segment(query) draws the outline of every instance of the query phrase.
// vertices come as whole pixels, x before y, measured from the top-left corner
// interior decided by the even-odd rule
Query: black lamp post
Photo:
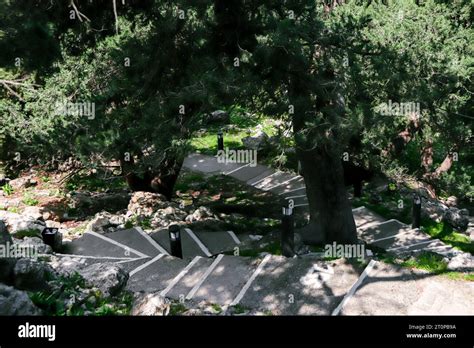
[[[420,195],[416,194],[414,194],[413,197],[413,213],[412,228],[418,228],[420,227],[421,219],[421,199]]]
[[[293,209],[291,208],[283,207],[282,223],[281,244],[282,255],[289,257],[293,257],[295,253],[294,252],[294,224]]]
[[[51,228],[45,227],[47,228],[44,228],[41,234],[43,239],[43,242],[48,245],[52,247],[54,251],[58,251],[61,249],[62,245],[62,234],[60,233],[58,228]]]
[[[179,258],[183,258],[182,251],[180,229],[179,225],[173,224],[168,227],[170,242],[171,255]]]
[[[223,150],[224,150],[224,143],[223,134],[222,130],[219,130],[217,134],[217,147],[218,151]]]

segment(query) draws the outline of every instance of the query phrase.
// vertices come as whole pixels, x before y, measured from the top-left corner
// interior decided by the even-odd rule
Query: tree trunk
[[[339,156],[334,153],[329,153],[324,149],[317,148],[309,151],[298,151],[304,177],[310,212],[310,232],[312,236],[304,236],[305,241],[313,243],[355,243],[357,240],[356,228],[352,213],[352,209],[348,200],[343,175],[343,168]]]

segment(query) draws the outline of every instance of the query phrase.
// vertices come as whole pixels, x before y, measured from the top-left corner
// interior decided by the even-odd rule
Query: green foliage
[[[34,206],[38,205],[39,201],[35,198],[34,198],[30,192],[26,193],[25,193],[23,197],[22,202],[26,205],[30,206]]]
[[[4,193],[4,194],[8,196],[12,194],[13,192],[14,191],[12,186],[8,183],[0,187],[1,189]]]
[[[428,252],[424,252],[414,257],[413,257],[403,262],[401,266],[405,267],[421,269],[428,271],[431,273],[441,273],[447,271],[447,262],[443,260],[443,256],[436,254]]]

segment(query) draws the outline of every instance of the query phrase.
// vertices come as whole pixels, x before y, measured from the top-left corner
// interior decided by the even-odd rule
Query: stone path
[[[165,243],[160,244],[155,235],[150,238],[137,228],[101,235],[87,231],[83,237],[68,244],[65,256],[81,259],[83,263],[110,262],[119,264],[131,275],[126,289],[134,291],[159,292],[168,298],[184,301],[205,301],[209,303],[218,304],[224,308],[236,305],[270,311],[275,314],[327,314],[332,311],[358,277],[361,270],[342,260],[327,263],[314,259],[290,259],[280,256],[268,255],[263,258],[238,257],[221,254],[214,254],[210,257],[203,255],[180,259],[169,255]],[[229,239],[224,240],[231,249],[240,239],[227,232],[218,234],[223,238],[226,234]],[[212,232],[195,234],[203,244],[209,242]],[[208,250],[216,250],[210,242]]]
[[[274,170],[263,165],[250,166],[245,164],[223,164],[218,162],[216,157],[199,154],[191,154],[184,162],[183,166],[190,170],[208,174],[219,174],[228,175],[258,189],[271,192],[287,200],[293,200],[294,206],[303,209],[308,206],[305,188],[304,179],[298,175]],[[453,256],[460,252],[436,239],[432,238],[418,229],[413,229],[409,226],[393,219],[388,221],[363,207],[353,209],[354,216],[360,240],[398,255],[412,251],[425,250],[447,256]]]
[[[339,314],[346,315],[474,315],[474,282],[455,281],[439,275],[434,275],[397,266],[377,262],[367,276],[362,281],[355,292],[344,305]]]
[[[183,259],[170,256],[170,247],[167,229],[155,231],[149,235],[139,228],[132,228],[102,235],[87,231],[84,236],[68,244],[65,253],[87,264],[98,262],[112,262],[120,265],[131,275],[127,287],[131,291],[159,292],[163,296],[180,301],[205,302],[221,305],[224,310],[236,305],[280,315],[401,314],[448,314],[465,313],[474,314],[472,303],[472,283],[462,282],[450,283],[445,279],[371,261],[365,270],[342,259],[331,261],[322,261],[310,256],[303,258],[288,258],[273,255],[257,258],[224,255],[250,239],[250,235],[242,234],[236,235],[231,231],[209,232],[196,231],[186,228],[181,230]],[[396,220],[386,220],[364,207],[360,207],[353,210],[359,238],[369,244],[400,254],[419,249],[430,250],[445,255],[456,253],[453,249],[419,231]],[[253,186],[297,201],[296,206],[305,207],[304,183],[301,177],[272,170],[262,165],[252,168],[248,166],[218,164],[215,158],[201,155],[192,155],[185,162],[185,167],[208,174],[221,173],[232,176]]]

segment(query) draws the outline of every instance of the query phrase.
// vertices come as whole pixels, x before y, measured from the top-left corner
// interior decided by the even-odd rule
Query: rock
[[[78,272],[85,280],[88,285],[97,287],[105,296],[114,296],[121,292],[126,286],[129,276],[122,268],[115,264],[109,263],[96,263],[82,269]]]
[[[474,258],[471,254],[467,253],[459,253],[459,254],[455,256],[450,259],[447,267],[449,270],[456,271],[470,271],[470,272],[474,271]]]
[[[469,222],[469,213],[467,209],[466,209],[449,208],[445,213],[443,216],[443,220],[445,221],[453,227],[461,232],[465,232],[467,229]]]
[[[129,203],[131,196],[130,192],[124,191],[122,192],[108,192],[100,193],[78,192],[74,192],[69,199],[69,205],[85,215],[92,215],[104,211],[113,213],[126,208]]]
[[[196,210],[194,211],[193,216],[194,220],[198,221],[204,219],[204,218],[213,217],[213,215],[209,208],[202,206],[201,206]]]
[[[0,210],[0,219],[6,223],[8,231],[13,235],[23,231],[33,231],[35,230],[41,233],[45,226],[45,222],[37,220],[29,216],[23,215],[18,214],[7,211]]]
[[[40,261],[36,261],[32,259],[22,258],[17,261],[13,271],[14,282],[14,286],[19,289],[24,290],[28,290],[32,291],[43,290],[48,288],[48,281],[52,279],[54,273],[52,269],[49,265],[45,263]]]
[[[169,314],[170,310],[170,301],[166,298],[162,297],[159,293],[150,293],[146,294],[138,293],[135,298],[132,308],[131,314],[137,316],[137,315],[146,316],[165,316]]]
[[[17,245],[23,249],[30,249],[32,254],[34,255],[41,254],[50,254],[53,252],[52,247],[44,243],[42,239],[38,237],[24,237],[23,239],[18,241],[16,244]]]
[[[258,131],[256,135],[254,136],[250,136],[242,138],[241,140],[244,146],[249,149],[254,150],[261,150],[265,148],[267,146],[269,137],[266,133],[262,131]]]
[[[9,316],[24,316],[41,315],[41,310],[35,306],[28,296],[26,292],[18,290],[12,287],[0,284],[0,315]]]
[[[113,232],[119,226],[125,224],[125,217],[120,215],[114,215],[110,213],[106,212],[101,212],[96,214],[94,218],[87,224],[86,230],[101,233],[109,232]]]
[[[35,206],[28,206],[23,210],[22,215],[26,215],[26,216],[30,217],[35,220],[39,220],[43,219],[43,208]]]
[[[165,196],[157,193],[138,191],[140,192],[134,192],[129,202],[128,207],[127,216],[140,216],[151,217],[157,210],[166,208],[170,205]]]
[[[216,110],[207,116],[206,122],[207,124],[222,123],[229,123],[230,121],[230,115],[226,112],[222,110]]]
[[[12,187],[14,190],[18,190],[35,186],[37,185],[37,180],[33,179],[30,175],[29,177],[23,177],[12,180],[9,183]]]
[[[453,227],[461,232],[466,232],[469,222],[469,213],[467,209],[458,209],[454,207],[449,207],[440,202],[430,199],[423,199],[422,202],[422,215],[431,219],[438,222],[444,221]]]
[[[451,196],[447,198],[444,203],[448,206],[451,207],[456,207],[458,203],[458,201],[457,197],[453,196]]]

